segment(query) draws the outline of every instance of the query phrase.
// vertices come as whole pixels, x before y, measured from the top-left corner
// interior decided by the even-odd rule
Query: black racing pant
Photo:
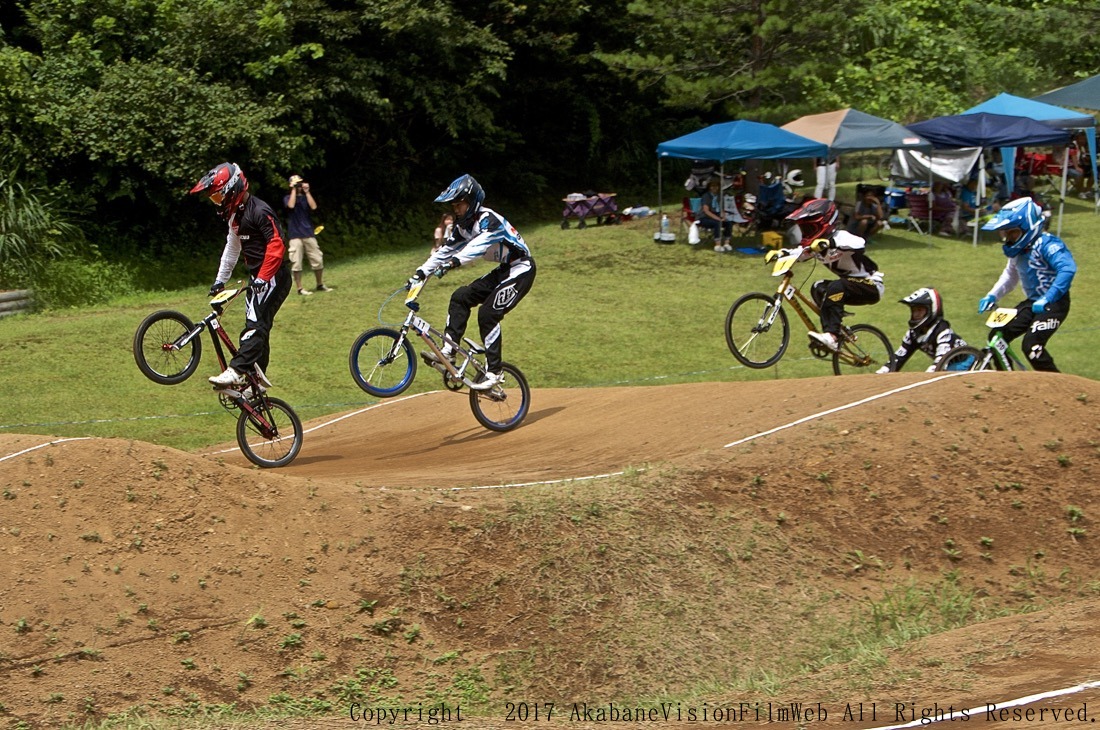
[[[1046,349],[1047,342],[1067,318],[1070,305],[1069,293],[1053,304],[1048,304],[1043,313],[1033,314],[1031,307],[1034,300],[1030,299],[1025,300],[1016,305],[1017,315],[1006,325],[1002,328],[1002,335],[1010,342],[1023,334],[1022,347],[1024,356],[1033,368],[1038,371],[1060,372]]]
[[[811,287],[811,296],[820,309],[823,332],[839,335],[845,305],[858,306],[876,304],[880,299],[879,290],[870,279],[843,278],[834,280],[820,280]]]
[[[275,316],[291,290],[292,279],[288,262],[284,261],[273,280],[260,293],[250,287],[246,294],[246,316],[245,326],[241,333],[238,353],[228,364],[239,372],[249,371],[256,363],[266,372],[268,366],[270,351],[269,337]]]
[[[487,368],[493,372],[499,372],[502,359],[501,319],[515,307],[530,290],[536,275],[535,261],[528,256],[501,265],[484,276],[455,290],[451,296],[445,333],[458,344],[465,332],[472,307],[479,306],[478,321],[481,339],[486,351]]]

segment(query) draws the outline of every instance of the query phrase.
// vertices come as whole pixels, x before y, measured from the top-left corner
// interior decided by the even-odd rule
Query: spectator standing
[[[839,167],[839,157],[815,158],[816,185],[814,195],[815,200],[824,198],[835,201],[836,193],[837,172]]]
[[[303,258],[307,258],[316,280],[316,291],[327,292],[333,290],[323,283],[323,254],[317,242],[316,233],[311,217],[311,211],[316,210],[317,206],[310,190],[310,184],[296,174],[289,178],[289,193],[284,196],[283,202],[288,211],[289,254],[294,285],[299,295],[306,296],[313,294],[302,286]]]
[[[444,243],[451,235],[454,222],[454,215],[449,212],[443,214],[434,232],[434,241],[432,251],[434,252],[440,249]]]

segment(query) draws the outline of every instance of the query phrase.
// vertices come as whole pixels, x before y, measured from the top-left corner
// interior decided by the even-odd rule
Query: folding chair
[[[906,222],[907,230],[915,230],[920,234],[926,234],[925,228],[929,227],[930,215],[930,191],[921,192],[908,191],[905,196],[908,207]],[[930,228],[926,233],[931,234]]]
[[[686,239],[691,224],[699,220],[701,213],[701,197],[684,197],[682,203],[682,208],[680,214],[678,236]]]

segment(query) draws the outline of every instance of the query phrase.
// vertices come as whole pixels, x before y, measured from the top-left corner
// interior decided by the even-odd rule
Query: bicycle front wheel
[[[263,468],[273,468],[288,465],[298,454],[302,445],[303,428],[299,417],[287,403],[279,399],[263,397],[254,405],[267,424],[263,423],[243,408],[237,423],[237,439],[240,449],[251,462]]]
[[[730,351],[739,362],[750,368],[761,369],[775,364],[785,354],[790,338],[790,327],[786,313],[777,297],[758,292],[743,295],[733,303],[726,317],[725,336]]]
[[[880,330],[873,326],[865,324],[857,324],[849,328],[849,333],[833,356],[833,367],[835,375],[873,373],[883,366],[892,364],[894,352],[886,335]]]
[[[936,372],[968,371],[991,370],[996,369],[994,360],[990,351],[977,348],[972,346],[964,345],[955,348],[948,352],[936,365]]]
[[[385,398],[399,395],[411,385],[415,376],[417,364],[411,343],[398,331],[386,328],[378,328],[362,333],[352,345],[349,356],[349,366],[353,379],[362,390],[376,397]]]
[[[487,391],[470,390],[470,405],[475,418],[484,427],[494,431],[503,432],[511,430],[519,426],[529,412],[530,400],[530,389],[525,378],[518,368],[507,363],[502,363],[503,378],[500,384]]]
[[[163,310],[149,315],[140,324],[135,333],[132,348],[136,363],[140,371],[149,379],[160,384],[171,385],[183,382],[195,372],[200,360],[202,342],[198,334],[180,348],[175,344],[196,327],[185,315],[175,311]]]

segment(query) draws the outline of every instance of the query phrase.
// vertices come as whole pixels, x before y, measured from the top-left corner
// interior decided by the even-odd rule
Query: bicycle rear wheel
[[[972,346],[964,345],[955,348],[948,352],[936,365],[936,372],[967,371],[991,370],[996,369],[992,353],[987,349],[980,349]]]
[[[198,334],[180,349],[174,344],[195,328],[194,323],[181,313],[168,310],[162,310],[149,315],[140,324],[135,333],[132,348],[136,363],[140,371],[149,379],[160,384],[171,385],[181,383],[190,377],[197,368],[201,357],[202,341]]]
[[[303,429],[300,419],[290,406],[285,402],[276,398],[261,397],[255,406],[267,423],[263,424],[247,411],[242,410],[237,423],[237,439],[240,449],[251,462],[263,468],[280,467],[290,463],[298,454],[302,445]]]
[[[392,397],[401,394],[412,384],[417,365],[412,344],[396,330],[385,328],[378,328],[362,333],[352,345],[349,355],[349,365],[352,377],[358,386],[367,393],[380,398]]]
[[[503,378],[500,384],[487,391],[470,390],[470,403],[473,414],[481,425],[493,431],[504,432],[514,429],[522,423],[529,411],[530,401],[530,389],[525,378],[518,368],[507,363],[502,363]]]
[[[835,375],[873,373],[884,365],[892,365],[894,352],[886,335],[880,330],[873,326],[865,324],[858,324],[849,327],[850,337],[844,338],[839,348],[833,355],[833,367]]]
[[[731,352],[738,361],[749,368],[762,369],[775,364],[783,355],[788,347],[790,336],[790,327],[785,310],[777,303],[774,295],[755,292],[744,295],[735,301],[727,315],[725,325],[726,342]]]

